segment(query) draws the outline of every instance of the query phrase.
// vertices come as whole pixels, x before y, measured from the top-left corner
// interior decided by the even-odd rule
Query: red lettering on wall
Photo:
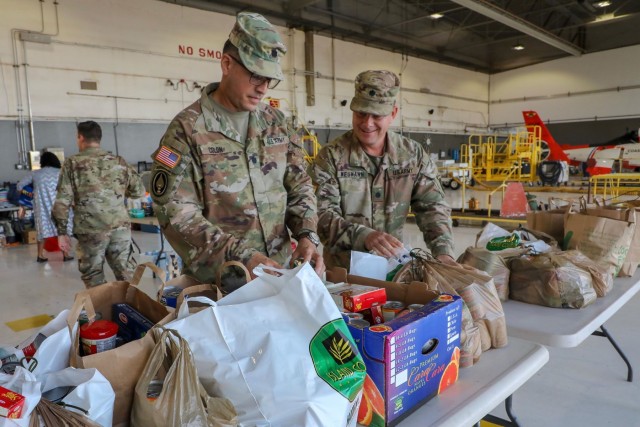
[[[178,45],[179,54],[193,56],[195,52],[199,57],[203,58],[218,59],[222,59],[222,52],[218,50],[202,48],[198,48],[195,51],[192,46],[182,45]]]

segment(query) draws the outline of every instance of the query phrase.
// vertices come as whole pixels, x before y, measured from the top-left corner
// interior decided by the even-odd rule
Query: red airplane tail
[[[541,133],[543,156],[543,160],[556,161],[565,161],[570,162],[568,157],[560,145],[555,140],[544,123],[535,111],[523,111],[523,116],[527,127],[534,126],[539,126],[541,129]]]

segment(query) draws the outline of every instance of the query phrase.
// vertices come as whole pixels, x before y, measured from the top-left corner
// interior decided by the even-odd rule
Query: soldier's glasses
[[[250,83],[256,86],[262,86],[266,81],[268,89],[273,89],[277,87],[281,80],[266,77],[256,74],[249,70],[242,62],[231,55],[228,56],[233,59],[233,60],[248,72],[250,73]]]

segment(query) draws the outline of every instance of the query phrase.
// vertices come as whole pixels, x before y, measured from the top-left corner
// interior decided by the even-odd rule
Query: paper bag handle
[[[70,334],[73,339],[73,329],[78,320],[80,314],[83,308],[86,310],[88,318],[91,321],[95,319],[96,315],[95,310],[89,295],[83,292],[77,294],[73,305],[68,314],[67,319],[67,325],[69,329]]]
[[[144,273],[145,268],[151,269],[160,280],[162,283],[162,290],[166,285],[164,277],[166,272],[154,264],[150,262],[146,262],[141,264],[138,264],[135,270],[132,278],[129,285],[136,286],[139,284]]]
[[[251,280],[251,276],[245,265],[237,261],[226,261],[221,267],[218,271],[217,280],[217,285],[220,286],[222,285],[221,278],[222,280],[222,272],[230,266],[234,266],[239,268],[243,271],[245,275],[245,279],[247,283]]]

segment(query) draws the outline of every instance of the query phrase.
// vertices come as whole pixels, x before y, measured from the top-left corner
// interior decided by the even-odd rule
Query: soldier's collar
[[[240,134],[229,122],[225,116],[219,114],[215,111],[211,97],[213,92],[219,88],[219,81],[206,86],[202,93],[200,100],[206,131],[222,133],[228,138],[244,144],[244,141],[240,141]],[[250,112],[249,127],[257,127],[258,132],[266,129],[267,125],[266,121],[257,112],[264,107],[261,103],[254,111]]]
[[[383,167],[400,163],[397,147],[402,142],[402,137],[396,133],[387,130],[387,140],[383,157],[381,167]],[[369,163],[369,159],[357,139],[352,129],[349,147],[349,166],[366,167]]]

